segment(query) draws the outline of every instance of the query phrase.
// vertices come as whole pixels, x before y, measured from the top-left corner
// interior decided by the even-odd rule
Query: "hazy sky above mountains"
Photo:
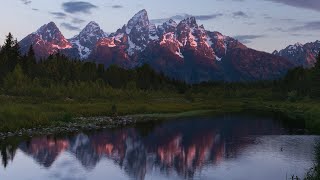
[[[75,35],[90,21],[95,21],[100,24],[101,28],[107,32],[113,32],[120,28],[136,13],[142,9],[147,9],[150,21],[155,23],[159,23],[169,18],[174,18],[177,22],[187,16],[196,16],[199,25],[203,24],[207,30],[214,31],[218,31],[225,35],[235,37],[248,46],[260,50],[271,52],[276,49],[282,49],[288,45],[298,42],[304,43],[313,41],[320,40],[320,0],[160,0],[97,0],[79,1],[57,0],[3,0],[0,10],[0,41],[3,42],[6,35],[10,32],[19,40],[31,33],[35,31],[41,26],[51,21],[54,21],[66,37],[70,38]]]

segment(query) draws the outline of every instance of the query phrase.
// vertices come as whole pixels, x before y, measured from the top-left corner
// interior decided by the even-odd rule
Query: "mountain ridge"
[[[77,35],[67,41],[54,23],[49,23],[46,27],[51,27],[60,37],[56,42],[51,39],[43,39],[45,32],[41,32],[39,38],[43,43],[45,53],[40,53],[41,57],[60,52],[70,57],[103,64],[107,67],[113,64],[126,68],[133,68],[147,63],[157,71],[162,72],[172,78],[182,80],[191,83],[216,80],[223,81],[237,81],[256,80],[275,79],[284,75],[288,69],[292,68],[295,64],[284,58],[264,52],[254,50],[249,48],[232,37],[226,36],[219,32],[206,30],[203,25],[198,25],[197,21],[195,17],[189,17],[177,23],[171,19],[157,26],[149,21],[147,10],[142,10],[137,13],[121,28],[115,32],[108,35],[102,30],[98,24],[92,21]],[[37,42],[33,37],[33,33],[19,43],[25,48]],[[58,40],[64,42],[64,46],[57,44]]]
[[[297,43],[293,44],[295,45],[290,45],[283,49],[279,51],[277,51],[275,50],[272,54],[287,58],[288,59],[298,66],[302,66],[306,68],[310,68],[313,67],[316,62],[316,58],[319,52],[320,48],[320,41],[318,40],[314,41],[316,42],[310,42],[305,44]]]

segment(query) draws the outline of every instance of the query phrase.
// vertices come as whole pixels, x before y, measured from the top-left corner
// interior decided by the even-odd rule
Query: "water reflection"
[[[136,127],[111,130],[106,130],[87,133],[73,134],[60,137],[55,136],[37,137],[21,142],[16,143],[16,145],[2,145],[1,150],[2,162],[5,168],[9,161],[13,161],[16,151],[20,151],[32,158],[48,172],[61,154],[66,153],[71,154],[73,158],[80,162],[86,172],[91,172],[98,166],[100,161],[110,160],[128,176],[134,179],[145,179],[156,174],[161,174],[168,178],[172,177],[188,179],[193,178],[210,167],[217,167],[226,162],[234,160],[245,153],[255,153],[261,151],[270,151],[267,149],[285,153],[284,157],[291,158],[293,154],[297,157],[301,154],[300,150],[310,146],[310,153],[312,150],[312,145],[302,143],[303,147],[299,147],[291,148],[290,143],[294,143],[294,138],[288,142],[288,139],[280,139],[265,135],[278,135],[287,134],[288,129],[283,127],[283,122],[265,118],[260,118],[241,116],[224,116],[216,118],[202,118],[178,120],[157,124],[153,124],[151,129],[149,124]],[[300,139],[296,143],[301,145]],[[109,173],[107,177],[114,177]],[[292,136],[279,136],[289,138]],[[19,162],[13,162],[12,166]],[[304,153],[302,159],[306,158]],[[252,147],[253,149],[248,151]]]

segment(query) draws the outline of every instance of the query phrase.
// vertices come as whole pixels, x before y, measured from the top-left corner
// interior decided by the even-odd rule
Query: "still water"
[[[270,118],[242,115],[225,115],[217,117],[186,118],[160,122],[150,122],[130,127],[97,131],[51,136],[35,137],[27,139],[15,140],[8,144],[1,143],[2,166],[0,168],[0,180],[94,180],[149,179],[156,180],[165,179],[199,179],[254,180],[284,180],[294,175],[301,177],[314,165],[314,154],[315,144],[320,141],[320,136],[307,135],[301,130],[296,133],[297,126],[293,127],[282,121]]]

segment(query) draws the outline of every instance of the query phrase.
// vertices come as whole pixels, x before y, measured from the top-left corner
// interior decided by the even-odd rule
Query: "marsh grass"
[[[230,97],[217,96],[221,90],[203,93],[192,93],[188,92],[188,95],[175,93],[151,91],[135,91],[135,93],[124,90],[119,90],[105,97],[100,97],[90,98],[83,96],[70,98],[69,96],[51,97],[10,96],[0,95],[0,131],[12,131],[24,128],[31,128],[55,125],[56,123],[61,124],[68,122],[73,122],[76,117],[108,116],[121,115],[136,115],[148,117],[161,118],[182,117],[203,114],[207,114],[228,113],[245,111],[271,113],[279,113],[289,119],[296,120],[306,120],[306,127],[313,133],[320,134],[320,103],[311,100],[289,101],[278,101],[270,100],[266,97],[259,96],[250,98]],[[192,101],[189,99],[192,95]]]

